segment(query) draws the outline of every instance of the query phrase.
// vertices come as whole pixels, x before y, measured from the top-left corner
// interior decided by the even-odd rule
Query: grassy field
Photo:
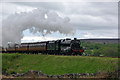
[[[29,70],[35,70],[40,71],[40,69],[43,73],[48,74],[56,75],[57,74],[74,73],[84,73],[86,72],[91,73],[98,72],[96,71],[101,70],[103,72],[116,70],[118,67],[118,58],[102,57],[96,57],[80,56],[65,56],[49,55],[32,55],[16,54],[2,54],[2,70],[3,72],[12,73],[16,72],[19,73],[23,73],[28,71]]]

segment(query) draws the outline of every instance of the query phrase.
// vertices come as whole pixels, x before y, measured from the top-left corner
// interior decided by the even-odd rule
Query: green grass
[[[92,55],[97,56],[102,56],[100,55],[105,56],[114,57],[118,57],[119,54],[120,56],[120,53],[118,51],[118,45],[120,44],[114,43],[105,44],[99,43],[93,43],[87,42],[89,43],[83,42],[81,42],[81,45],[84,49],[84,53],[86,53],[82,55],[87,55],[94,56]]]
[[[96,71],[101,70],[103,72],[116,70],[118,67],[118,58],[102,57],[96,57],[80,56],[65,56],[49,55],[32,55],[16,54],[2,54],[2,67],[3,71],[6,71],[8,73],[14,73],[12,72],[22,73],[27,72],[29,70],[35,70],[40,71],[40,69],[43,73],[48,74],[56,75],[57,74],[74,73],[84,73],[86,72],[91,73],[98,72]]]

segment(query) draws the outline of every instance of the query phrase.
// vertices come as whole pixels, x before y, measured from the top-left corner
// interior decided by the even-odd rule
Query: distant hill
[[[106,39],[108,38],[104,39],[100,38],[102,39],[79,39],[82,41],[86,42],[99,43],[104,43],[102,44],[111,43],[118,43],[119,39],[114,38],[112,39]]]

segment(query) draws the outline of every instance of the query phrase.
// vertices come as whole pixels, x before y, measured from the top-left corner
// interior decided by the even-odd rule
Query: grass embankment
[[[103,72],[109,71],[113,71],[113,70],[117,69],[118,63],[118,58],[101,57],[95,57],[79,56],[65,56],[49,55],[31,55],[15,54],[2,54],[2,67],[3,71],[6,71],[8,73],[15,73],[13,72],[22,73],[27,72],[29,70],[35,70],[40,71],[40,69],[43,73],[48,74],[56,75],[57,74],[74,73],[84,73],[86,72],[91,73],[98,72],[96,71],[101,70]]]

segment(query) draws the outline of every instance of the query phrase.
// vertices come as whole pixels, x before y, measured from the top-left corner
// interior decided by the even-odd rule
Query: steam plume
[[[59,16],[56,12],[52,11],[50,11],[43,9],[35,9],[31,12],[24,12],[17,14],[19,13],[12,14],[14,15],[9,15],[7,19],[3,20],[2,31],[2,44],[3,46],[7,46],[8,42],[16,43],[20,43],[22,38],[23,38],[24,34],[23,36],[23,31],[27,29],[28,29],[32,32],[31,33],[41,32],[40,33],[44,34],[44,35],[52,33],[50,32],[54,32],[58,31],[62,34],[73,34],[74,32],[74,30],[70,23],[69,24],[70,19],[67,17],[63,18]]]

